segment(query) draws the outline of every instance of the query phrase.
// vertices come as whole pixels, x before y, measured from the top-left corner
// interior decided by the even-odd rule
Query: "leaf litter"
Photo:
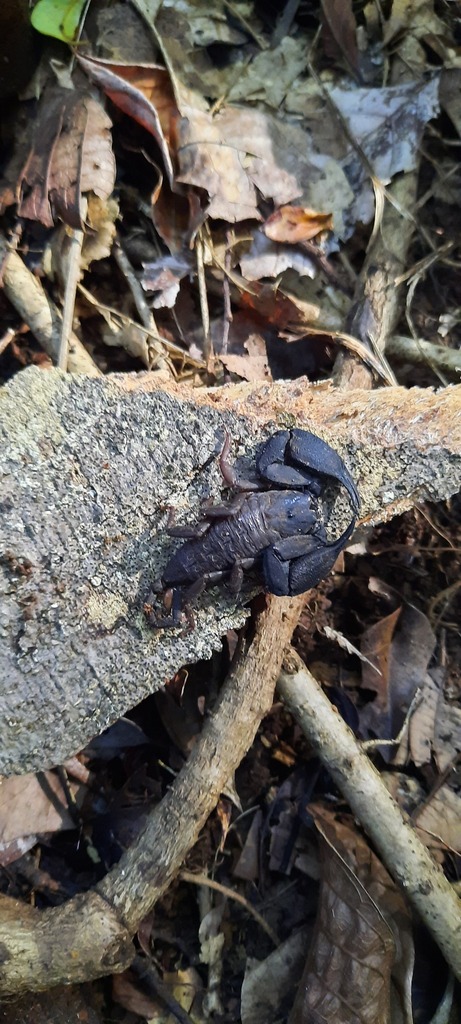
[[[414,220],[413,265],[436,254],[430,273],[417,274],[398,333],[456,351],[460,343],[457,158],[461,143],[460,60],[455,12],[426,0],[397,0],[385,5],[331,1],[297,6],[281,30],[287,6],[217,2],[211,11],[198,0],[99,5],[83,22],[78,47],[62,66],[63,48],[43,42],[32,81],[18,101],[3,156],[0,204],[5,234],[16,232],[20,250],[61,305],[69,272],[69,241],[82,233],[70,319],[100,372],[158,366],[173,379],[217,386],[230,380],[267,381],[281,377],[329,378],[371,235],[377,193],[389,201],[388,187],[399,175],[420,173],[419,204],[400,215]],[[444,978],[424,977],[423,931],[288,714],[276,703],[190,858],[188,868],[219,880],[223,892],[209,892],[208,911],[186,881],[178,881],[139,930],[142,952],[190,1020],[206,1020],[214,1009],[223,1020],[312,1022],[321,1018],[340,1024],[428,1021],[444,996]],[[459,663],[459,500],[433,511],[431,523],[416,511],[364,535],[363,543],[345,554],[345,571],[324,582],[307,602],[295,644],[359,739],[370,743],[370,754],[437,861],[456,879],[461,851],[459,777],[461,730]],[[3,781],[0,814],[4,891],[20,899],[34,891],[44,907],[53,901],[95,884],[95,861],[109,868],[138,833],[199,733],[206,708],[224,674],[234,639],[229,637],[222,656],[168,683],[168,703],[154,697],[131,714],[135,737],[110,728],[106,746],[83,751],[78,762],[89,774],[66,790],[54,775]],[[139,1019],[164,1020],[164,989],[150,993],[135,966],[114,980],[113,1000]],[[39,344],[5,302],[5,348],[0,350],[4,380],[31,361],[46,367]],[[439,379],[437,365],[413,359],[410,344],[392,365],[401,385],[433,386]],[[276,949],[251,915],[256,907],[280,942]],[[148,316],[141,319],[129,270],[144,291]],[[205,281],[212,355],[206,349],[201,273]],[[126,272],[114,258],[116,243],[127,257]],[[448,257],[437,254],[440,243],[453,246]],[[155,26],[148,42],[144,16]],[[92,840],[79,845],[82,829]],[[235,890],[246,905],[231,902]]]

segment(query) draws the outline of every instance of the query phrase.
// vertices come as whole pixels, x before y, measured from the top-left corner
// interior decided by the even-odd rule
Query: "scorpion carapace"
[[[231,440],[227,437],[219,460],[223,477],[236,493],[228,504],[206,509],[203,520],[194,527],[174,527],[167,532],[187,539],[167,562],[159,588],[169,592],[172,600],[170,616],[154,623],[160,626],[178,625],[182,609],[207,586],[226,580],[234,593],[240,589],[244,573],[250,570],[269,593],[282,596],[299,594],[315,586],[327,575],[353,531],[359,507],[359,497],[355,483],[340,456],[324,441],[308,431],[294,429],[277,432],[268,439],[256,460],[257,481],[241,480],[227,459]],[[333,481],[345,487],[354,513],[350,522],[338,539],[328,542],[321,519],[320,500],[325,486]]]

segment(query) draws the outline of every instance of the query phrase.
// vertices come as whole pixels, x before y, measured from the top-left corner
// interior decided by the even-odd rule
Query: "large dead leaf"
[[[337,205],[318,188],[314,201],[310,197],[305,203],[319,209],[331,209],[334,216],[335,231],[340,238],[349,236],[358,220],[367,223],[374,214],[374,197],[370,179],[370,164],[376,177],[387,184],[398,172],[414,170],[418,164],[422,134],[426,123],[438,113],[439,76],[436,74],[424,82],[418,81],[381,88],[358,88],[353,84],[339,85],[327,90],[332,104],[327,103],[325,94],[309,80],[292,90],[288,106],[291,112],[304,115],[303,126],[307,136],[315,140],[315,150],[321,152],[325,165],[328,157],[335,159],[338,172],[342,170],[353,189],[353,197],[344,202],[338,220]]]
[[[321,4],[322,10],[323,38],[326,55],[335,59],[343,58],[345,64],[357,79],[359,75],[359,55],[357,43],[357,28],[352,7],[352,0],[322,0]]]
[[[156,293],[151,304],[156,308],[166,307],[170,308],[174,306],[179,292],[181,280],[188,275],[192,275],[193,269],[191,256],[182,254],[177,256],[163,256],[154,261],[143,264],[144,269],[141,281],[143,289]]]
[[[201,111],[183,104],[181,120],[178,127],[178,148],[177,152],[180,170],[177,180],[204,189],[210,198],[207,212],[210,217],[234,222],[249,219],[261,219],[257,206],[257,194],[245,167],[247,157],[244,147],[234,140],[228,141],[219,116],[215,119],[208,111]]]
[[[251,334],[244,343],[244,347],[247,351],[247,355],[235,355],[233,354],[221,355],[221,360],[228,370],[236,374],[245,380],[251,381],[262,380],[272,380],[272,376],[270,372],[265,342],[261,336],[256,334]]]
[[[386,875],[386,887],[395,888],[387,874],[361,838],[348,826],[342,825],[323,809],[310,806],[321,833],[321,851],[322,881],[318,913],[311,946],[292,1017],[292,1024],[310,1024],[314,1021],[339,1021],[343,1024],[390,1024],[391,972],[396,950],[393,934],[378,900],[385,899],[383,880]]]
[[[440,773],[446,771],[450,764],[455,762],[461,752],[461,708],[446,701],[442,693],[440,693],[434,725],[434,733],[432,741],[434,756]]]
[[[263,961],[248,961],[241,991],[241,1014],[242,1024],[266,1024],[270,1021],[281,1019],[284,1002],[291,996],[301,974],[306,944],[308,940],[308,929],[303,929],[290,937]]]
[[[240,267],[243,275],[249,281],[258,281],[265,277],[276,278],[286,270],[290,268],[296,271],[300,277],[314,277],[316,273],[316,267],[310,256],[299,248],[292,245],[275,243],[262,232],[264,231],[257,229],[254,234],[253,240],[248,250],[240,259]]]
[[[298,39],[286,36],[277,47],[257,53],[251,62],[241,63],[237,80],[232,81],[226,93],[229,103],[235,103],[242,101],[248,103],[259,102],[278,111],[297,77],[305,73],[306,61],[305,42],[302,37]],[[207,83],[211,77],[209,74],[206,77]],[[235,79],[235,66],[232,70]]]
[[[264,231],[267,237],[274,241],[295,244],[311,239],[325,231],[330,231],[334,228],[331,214],[314,211],[308,208],[288,205],[282,207],[268,218],[264,226]]]

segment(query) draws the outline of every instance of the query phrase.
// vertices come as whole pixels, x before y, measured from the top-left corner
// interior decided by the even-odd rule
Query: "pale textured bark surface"
[[[0,772],[21,772],[59,763],[169,678],[182,665],[210,655],[228,628],[240,625],[246,612],[221,588],[212,589],[197,603],[196,630],[182,637],[178,631],[156,631],[148,626],[143,611],[144,600],[178,541],[165,536],[167,506],[174,506],[178,523],[195,521],[204,498],[220,499],[223,487],[215,457],[227,429],[232,437],[232,453],[243,472],[250,472],[258,446],[272,430],[295,425],[316,431],[341,452],[359,485],[363,517],[378,523],[419,500],[445,498],[459,490],[461,478],[461,386],[439,391],[397,388],[339,393],[326,384],[314,388],[306,382],[230,386],[216,391],[188,391],[162,381],[154,374],[116,376],[94,379],[28,369],[17,376],[0,394],[1,511],[2,525],[0,643]],[[334,534],[342,531],[350,510],[341,500],[334,510]]]

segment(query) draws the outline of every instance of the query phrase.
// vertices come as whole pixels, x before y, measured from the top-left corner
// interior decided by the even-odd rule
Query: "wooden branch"
[[[218,390],[188,390],[159,380],[155,374],[113,376],[95,379],[30,368],[17,375],[3,390],[0,411],[0,464],[3,514],[0,571],[3,594],[0,651],[0,772],[34,771],[61,762],[148,694],[159,688],[183,665],[211,655],[228,628],[240,626],[246,614],[222,587],[208,591],[197,604],[196,629],[187,635],[149,628],[142,609],[145,599],[178,541],[165,536],[168,506],[174,506],[178,521],[195,521],[203,498],[221,499],[222,483],[215,456],[227,429],[232,436],[232,453],[244,473],[251,468],[258,445],[273,429],[295,425],[315,430],[343,454],[359,485],[363,518],[377,523],[424,499],[442,499],[458,491],[461,483],[461,386],[442,390],[391,388],[374,391],[339,392],[327,384],[314,387],[305,382],[229,386]],[[335,535],[347,524],[349,508],[343,499],[333,509]]]
[[[19,254],[10,248],[4,235],[0,231],[0,259],[2,287],[7,298],[27,325],[41,346],[54,362],[58,363],[61,344],[63,318],[61,313],[47,295],[40,281],[25,264]],[[84,373],[92,377],[100,377],[100,371],[84,346],[73,332],[68,330],[68,350],[67,365],[69,370],[76,373]]]
[[[367,756],[361,749],[353,734],[295,651],[291,649],[286,656],[276,689],[302,729],[310,745],[325,765],[356,816],[372,840],[380,857],[435,939],[457,978],[461,981],[461,902],[440,868],[434,861],[410,824],[405,821],[399,808]]]
[[[0,895],[0,947],[2,959],[0,978],[0,997],[89,979],[124,970],[135,956],[131,936],[175,875],[234,771],[251,745],[262,717],[270,709],[285,647],[289,642],[303,603],[303,597],[289,599],[269,599],[267,610],[259,616],[253,641],[232,669],[218,701],[187,761],[164,798],[149,816],[144,832],[94,891],[74,898],[61,907],[40,911]]]

